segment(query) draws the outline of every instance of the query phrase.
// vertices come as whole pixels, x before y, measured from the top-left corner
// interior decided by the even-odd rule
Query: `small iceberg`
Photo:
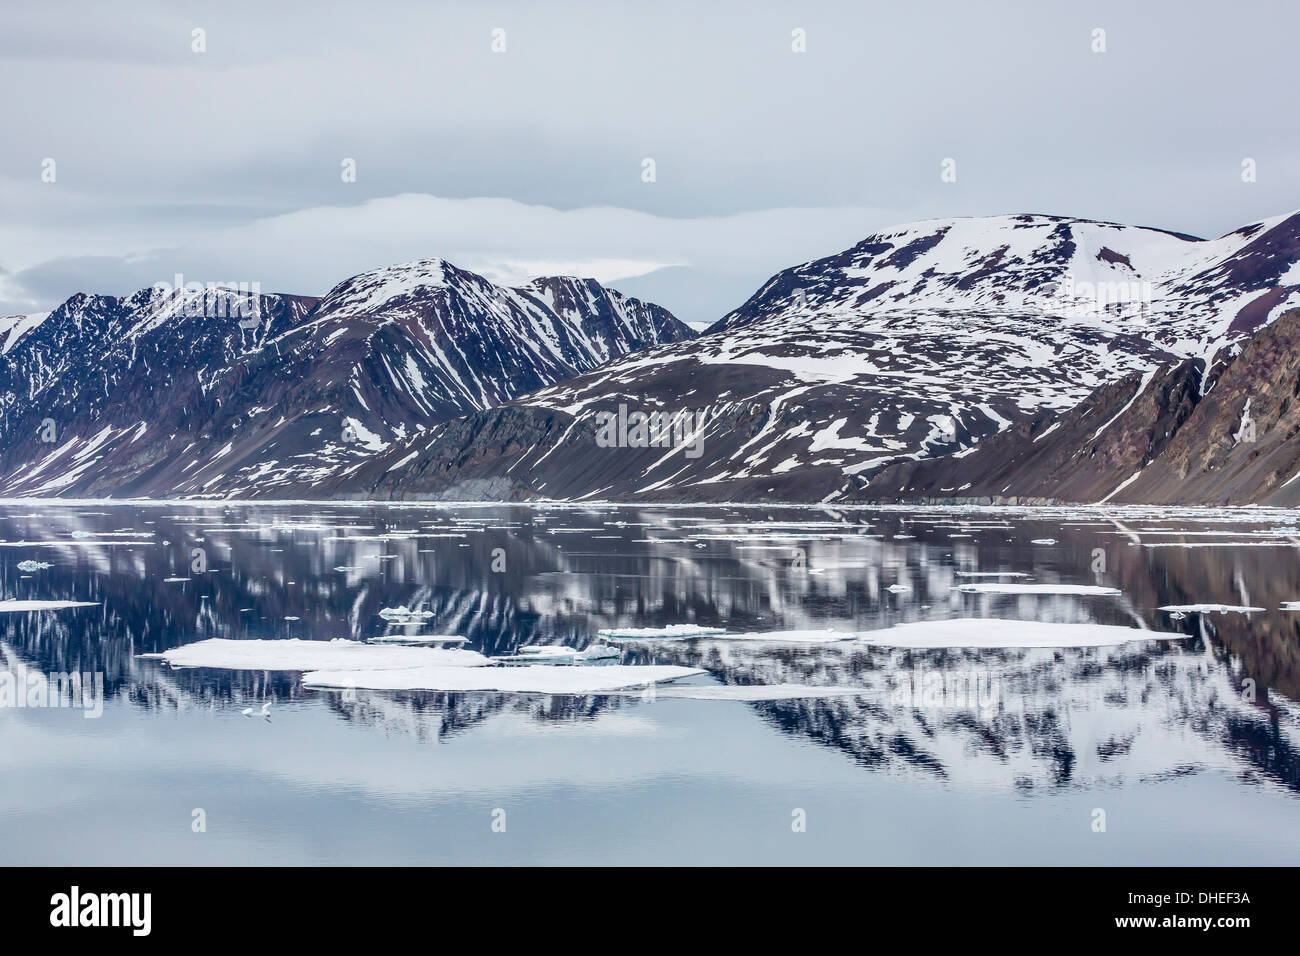
[[[0,600],[0,613],[55,610],[70,608],[100,606],[95,602],[65,601],[33,600]]]
[[[644,640],[645,639],[685,639],[689,638],[721,635],[726,633],[725,628],[705,627],[688,624],[676,624],[658,628],[611,628],[598,630],[598,635],[603,638]]]
[[[1221,613],[1238,612],[1245,613],[1266,611],[1263,607],[1215,604],[1191,604],[1187,605],[1172,605],[1162,606],[1158,609],[1171,614],[1180,613]]]
[[[1075,595],[1094,595],[1117,596],[1122,593],[1119,589],[1091,585],[993,583],[972,583],[958,585],[955,589],[964,593],[1036,594]]]
[[[728,641],[743,641],[765,643],[798,644],[816,644],[841,642],[855,638],[854,634],[826,629],[824,630],[795,630],[743,633],[719,635],[716,639]]]
[[[582,665],[605,661],[616,661],[622,656],[618,648],[596,643],[583,650],[561,645],[527,645],[519,648],[516,654],[492,658],[491,662],[506,666],[523,666],[540,665],[563,666]]]
[[[728,701],[755,702],[858,696],[871,696],[876,693],[869,688],[833,685],[823,686],[796,684],[774,684],[770,685],[693,685],[671,686],[655,690],[655,696],[659,698]]]
[[[434,613],[425,609],[422,603],[417,609],[409,609],[404,607],[384,608],[378,612],[379,616],[389,621],[412,621],[425,620],[433,617]]]
[[[239,640],[214,638],[155,653],[139,654],[139,658],[161,660],[176,668],[209,668],[235,670],[306,671],[341,668],[374,669],[444,666],[474,667],[488,665],[489,659],[473,650],[374,645],[343,639],[320,641],[297,639],[261,639]]]
[[[429,634],[402,635],[379,635],[367,639],[367,643],[409,646],[441,646],[460,645],[468,643],[468,638],[455,635]]]
[[[870,646],[913,649],[969,648],[976,649],[1065,648],[1114,646],[1136,641],[1185,639],[1187,635],[1174,632],[1160,632],[1120,626],[1085,623],[1053,623],[985,618],[960,618],[954,619],[903,623],[861,635],[859,641]]]
[[[705,673],[702,669],[671,665],[634,665],[612,664],[604,667],[558,667],[546,666],[484,667],[480,668],[439,666],[379,670],[325,671],[304,674],[303,683],[305,687],[325,689],[407,690],[411,691],[529,693],[577,696],[596,693],[609,693],[701,675]]]

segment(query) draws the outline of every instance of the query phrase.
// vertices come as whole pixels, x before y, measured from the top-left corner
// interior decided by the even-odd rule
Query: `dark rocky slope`
[[[1250,338],[1235,357],[1216,369],[1202,389],[1200,362],[1183,362],[1105,386],[1063,416],[1042,415],[1004,431],[966,454],[894,465],[879,473],[853,497],[859,500],[887,501],[944,500],[1037,501],[1298,506],[1300,497],[1300,365],[1300,309],[1288,313]]]
[[[633,300],[587,279],[543,278],[511,290],[438,259],[367,272],[340,283],[323,299],[237,292],[179,293],[149,288],[127,298],[77,295],[23,332],[0,359],[0,495],[268,497],[312,493],[317,483],[399,441],[449,419],[506,402],[643,347],[692,337],[694,333],[659,306]]]

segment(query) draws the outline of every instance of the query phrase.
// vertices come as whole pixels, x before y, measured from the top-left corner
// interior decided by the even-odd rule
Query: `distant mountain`
[[[361,497],[526,499],[535,497],[715,501],[834,501],[883,494],[880,477],[914,462],[974,455],[979,442],[1022,423],[1044,422],[1075,407],[1111,383],[1143,380],[1172,365],[1196,370],[1195,390],[1218,374],[1249,338],[1300,303],[1300,212],[1256,222],[1211,241],[1153,229],[1039,215],[931,221],[884,231],[835,256],[784,270],[699,338],[647,349],[553,386],[409,437],[323,486],[329,494]],[[628,416],[655,413],[690,418],[689,440],[639,448]],[[616,415],[620,439],[611,446],[600,430]]]
[[[322,299],[231,290],[180,291],[150,288],[123,299],[78,294],[45,316],[16,317],[0,322],[0,495],[125,496],[277,496],[289,490],[310,495],[316,482],[361,463],[393,443],[457,416],[488,408],[579,374],[636,349],[690,338],[695,334],[665,310],[578,278],[543,278],[509,289],[438,259],[374,270],[343,281]]]

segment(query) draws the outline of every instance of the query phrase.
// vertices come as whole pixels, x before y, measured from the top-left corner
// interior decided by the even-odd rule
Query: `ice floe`
[[[737,701],[768,701],[873,695],[873,690],[864,687],[834,686],[820,686],[800,684],[781,684],[759,685],[686,685],[655,688],[655,698]]]
[[[52,610],[80,607],[100,606],[95,602],[66,601],[50,600],[0,600],[0,613]]]
[[[417,690],[453,692],[492,692],[576,695],[615,691],[675,680],[705,673],[701,669],[672,665],[654,665],[644,666],[615,664],[601,667],[557,667],[542,665],[515,667],[476,667],[432,666],[379,670],[347,670],[321,671],[304,674],[303,684],[309,687],[326,689]]]
[[[608,645],[594,644],[582,650],[562,645],[528,645],[519,648],[516,654],[492,658],[492,662],[509,666],[554,665],[578,665],[616,661],[622,656],[619,649]]]
[[[605,638],[628,639],[683,639],[695,637],[715,636],[725,634],[725,628],[705,627],[688,624],[675,624],[657,628],[607,628],[598,631],[599,636]]]
[[[1025,584],[992,582],[990,583],[972,583],[958,585],[955,589],[964,593],[1040,594],[1101,595],[1115,596],[1121,594],[1121,590],[1104,586],[1059,584]]]
[[[828,629],[821,630],[793,630],[762,632],[755,632],[714,635],[714,639],[724,641],[811,644],[830,643],[851,640],[856,634]]]
[[[381,609],[378,613],[381,618],[392,621],[408,621],[429,619],[435,615],[432,611],[424,610],[422,606],[416,609],[411,609],[403,607]]]
[[[468,639],[462,636],[439,634],[398,634],[396,635],[380,635],[368,638],[367,642],[371,644],[383,644],[409,646],[426,646],[463,644],[468,643]]]
[[[1161,606],[1159,610],[1172,613],[1211,613],[1244,612],[1261,612],[1267,610],[1262,607],[1216,604],[1189,604],[1187,605],[1171,605]]]
[[[308,671],[343,668],[362,668],[370,670],[432,666],[474,667],[488,665],[489,658],[470,650],[376,645],[341,639],[318,641],[296,639],[267,640],[263,639],[237,640],[214,638],[182,646],[158,653],[140,654],[141,658],[162,660],[177,668],[211,668],[241,670],[265,670]]]
[[[1053,623],[985,618],[959,618],[955,619],[903,623],[861,635],[860,642],[874,646],[921,649],[940,648],[1003,648],[1088,647],[1113,646],[1130,642],[1157,639],[1182,639],[1188,635],[1093,623]]]

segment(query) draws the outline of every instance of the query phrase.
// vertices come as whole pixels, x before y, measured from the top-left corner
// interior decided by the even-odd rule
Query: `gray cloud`
[[[369,202],[416,193],[464,200],[495,196],[564,212],[606,207],[700,222],[694,234],[707,235],[711,219],[790,208],[859,212],[863,229],[919,218],[1028,211],[1073,214],[1212,235],[1300,205],[1294,185],[1300,152],[1290,73],[1300,9],[1272,2],[1034,5],[1012,2],[894,5],[658,2],[652,5],[396,3],[275,6],[240,0],[203,8],[132,0],[112,6],[86,0],[59,6],[8,2],[0,12],[0,84],[10,92],[0,105],[1,266],[15,273],[0,289],[0,308],[45,307],[84,287],[130,289],[147,270],[267,274],[314,286],[377,263],[366,257],[401,248],[406,259],[472,249],[486,259],[553,257],[546,244],[526,250],[510,235],[466,238],[437,230],[419,250],[367,239],[351,267],[341,261],[347,234],[299,234],[292,249],[238,251],[210,240],[326,208],[368,209]],[[654,284],[664,296],[714,304],[734,295],[705,295],[696,280],[716,274],[722,283],[770,273],[771,238],[739,232],[734,267],[697,265],[701,250],[633,238],[620,255],[678,255]],[[780,249],[798,262],[858,239],[833,230]],[[40,183],[40,162],[50,156],[59,164],[56,184]],[[342,158],[357,159],[358,182],[340,182]],[[956,158],[958,182],[940,182],[939,162]],[[190,52],[191,29],[207,30],[207,53]],[[1107,30],[1107,53],[1090,52],[1091,30]],[[1258,182],[1241,183],[1240,162],[1257,160]],[[505,28],[507,53],[492,54],[490,31]],[[807,53],[791,52],[791,30],[807,30]],[[644,157],[657,160],[657,182],[640,181]]]

